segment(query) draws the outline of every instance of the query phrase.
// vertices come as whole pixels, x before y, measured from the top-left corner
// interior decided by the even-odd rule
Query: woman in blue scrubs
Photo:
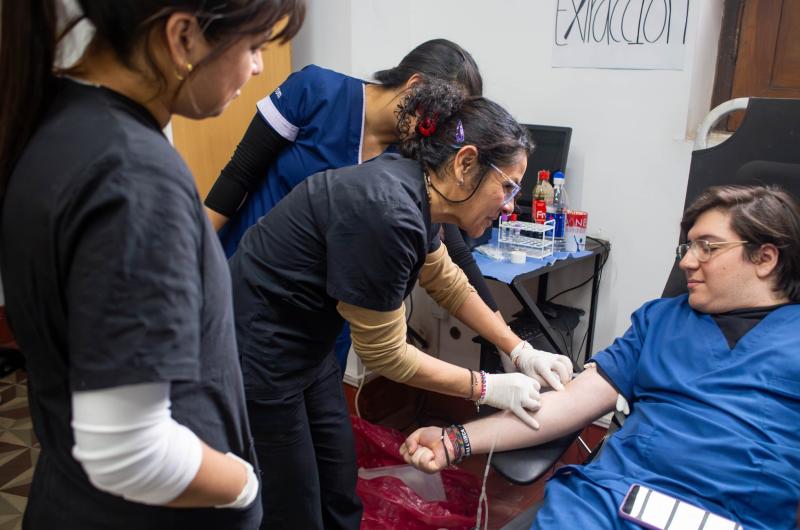
[[[404,57],[397,67],[375,73],[376,84],[313,65],[293,74],[277,90],[257,103],[257,112],[231,160],[223,170],[205,200],[206,209],[229,257],[234,253],[244,232],[303,180],[316,172],[359,164],[381,154],[401,139],[397,124],[397,107],[406,91],[423,76],[448,82],[460,87],[467,95],[478,96],[482,94],[482,80],[477,66],[471,55],[456,44],[444,39],[434,39],[421,44]],[[498,308],[457,227],[445,225],[444,230],[448,252],[490,308],[497,313]],[[336,344],[337,357],[343,371],[350,342],[346,327]]]

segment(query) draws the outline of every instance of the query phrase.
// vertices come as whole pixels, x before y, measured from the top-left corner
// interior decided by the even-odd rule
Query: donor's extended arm
[[[532,430],[514,415],[507,412],[503,412],[469,423],[465,427],[473,453],[487,453],[496,439],[495,451],[503,451],[541,444],[577,430],[614,408],[618,394],[617,390],[602,377],[592,365],[567,385],[564,391],[544,393],[541,398],[542,406],[534,415],[541,428]],[[428,427],[419,429],[410,435],[400,449],[406,461],[423,471],[433,473],[446,467],[448,460],[445,456],[445,442],[451,461],[455,461],[452,447],[448,440],[442,441],[441,427]]]

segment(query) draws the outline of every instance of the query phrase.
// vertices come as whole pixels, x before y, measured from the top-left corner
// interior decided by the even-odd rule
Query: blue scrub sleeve
[[[318,111],[318,107],[325,104],[325,98],[320,98],[319,94],[327,93],[329,89],[326,84],[326,76],[331,73],[311,64],[300,71],[292,74],[274,91],[268,96],[258,102],[257,107],[260,114],[272,128],[288,141],[294,142],[300,131]]]
[[[639,363],[641,353],[649,326],[648,309],[654,302],[652,301],[647,303],[631,315],[631,325],[622,337],[617,338],[611,346],[592,357],[592,361],[596,362],[598,367],[613,386],[629,401],[634,400],[634,382]]]

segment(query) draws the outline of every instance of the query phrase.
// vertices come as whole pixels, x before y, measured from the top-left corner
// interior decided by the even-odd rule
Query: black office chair
[[[702,191],[711,186],[729,184],[777,184],[800,199],[800,99],[741,98],[723,104],[712,110],[699,128],[690,167],[684,209],[694,201]],[[548,443],[530,448],[496,453],[492,460],[493,468],[501,475],[516,484],[526,485],[535,482],[552,469],[573,442],[579,438],[577,432]],[[705,147],[708,133],[715,124],[731,111],[746,109],[745,117],[736,133],[720,144],[710,148]],[[675,296],[687,292],[685,277],[675,262],[661,297]],[[618,412],[613,415],[609,433],[599,445],[590,451],[587,463],[597,454],[605,440],[624,423],[624,415]]]
[[[707,187],[718,185],[733,185],[772,184],[780,186],[800,199],[800,99],[740,98],[722,104],[711,111],[699,128],[691,162],[684,209],[690,205]],[[729,113],[736,110],[746,110],[745,116],[737,131],[728,139],[715,147],[706,148],[708,131]],[[675,262],[661,297],[675,296],[687,292],[685,278]]]

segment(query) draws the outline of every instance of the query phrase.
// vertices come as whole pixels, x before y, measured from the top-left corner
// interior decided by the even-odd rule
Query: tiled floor
[[[16,530],[21,528],[22,514],[24,510],[34,467],[40,450],[33,431],[32,424],[28,411],[26,376],[23,371],[16,371],[0,379],[0,530]]]

